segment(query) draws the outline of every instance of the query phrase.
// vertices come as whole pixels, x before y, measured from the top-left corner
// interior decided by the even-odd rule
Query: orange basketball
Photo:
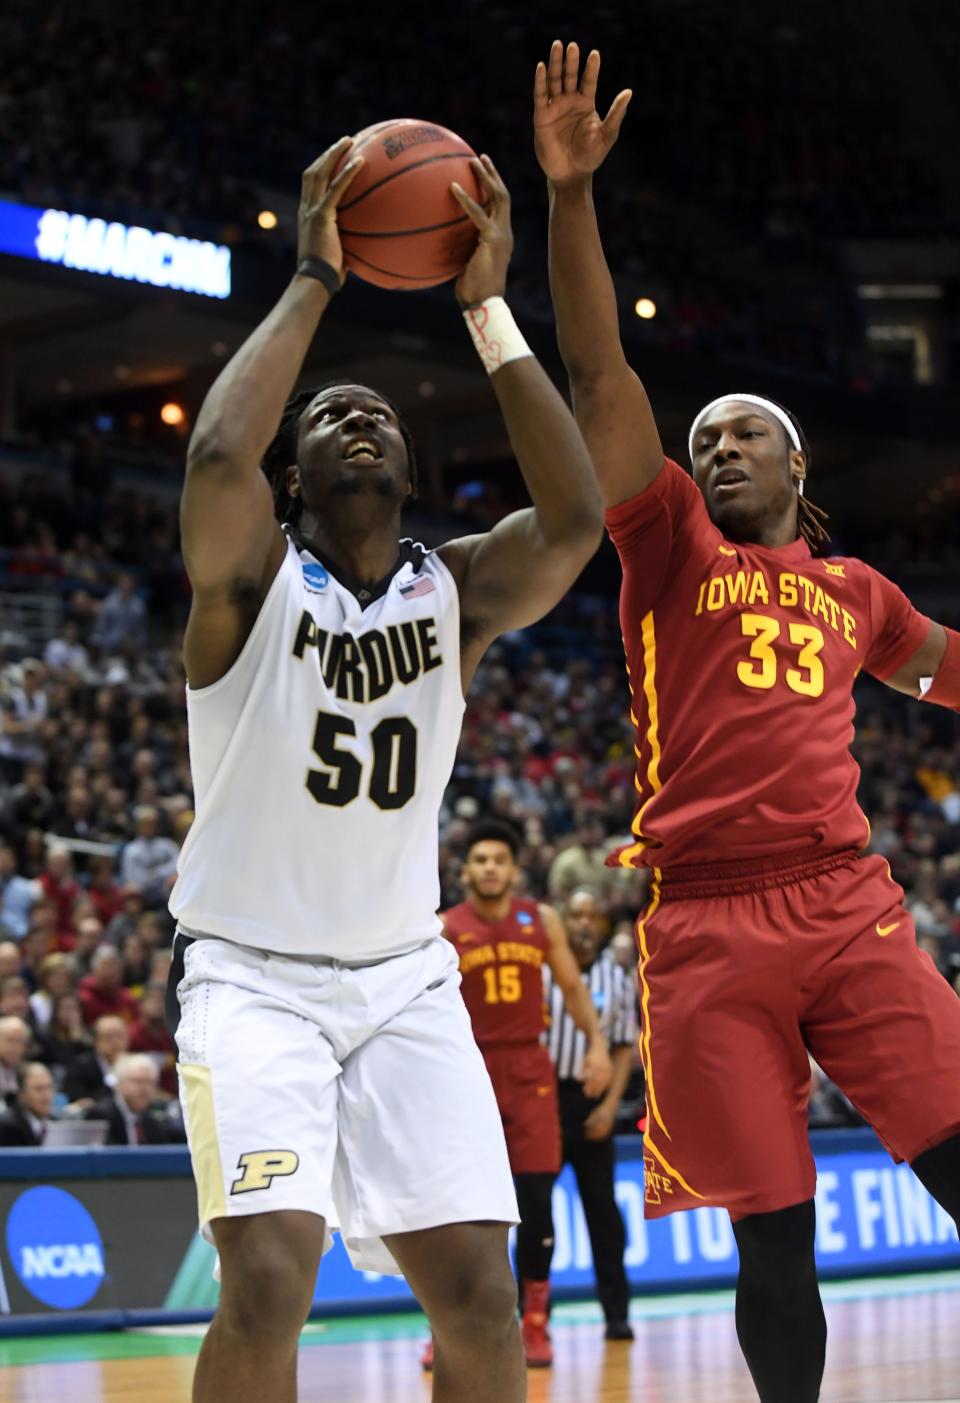
[[[361,278],[382,287],[407,290],[435,286],[459,275],[478,241],[476,229],[449,189],[454,180],[480,204],[487,199],[468,162],[476,154],[458,135],[437,124],[409,118],[385,121],[360,131],[343,161],[362,154],[365,162],[338,207],[338,224],[346,266]]]

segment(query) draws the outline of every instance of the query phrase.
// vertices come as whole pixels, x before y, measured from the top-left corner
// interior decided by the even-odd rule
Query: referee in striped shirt
[[[572,951],[577,959],[609,1045],[614,1072],[608,1091],[599,1099],[586,1098],[580,1078],[587,1041],[566,1011],[562,991],[554,984],[546,966],[544,976],[549,1018],[548,1048],[557,1073],[564,1162],[573,1166],[591,1243],[598,1297],[606,1318],[606,1339],[633,1339],[633,1332],[628,1322],[629,1292],[623,1261],[626,1242],[625,1226],[614,1195],[614,1155],[613,1132],[616,1114],[628,1082],[638,1031],[636,998],[631,978],[607,950],[600,951],[604,922],[596,897],[585,888],[572,892],[562,911]]]

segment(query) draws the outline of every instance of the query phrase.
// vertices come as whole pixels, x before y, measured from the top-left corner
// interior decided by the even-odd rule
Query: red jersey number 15
[[[489,967],[484,970],[484,983],[485,987],[484,1002],[488,1004],[519,1002],[521,995],[520,971],[518,965],[502,965],[494,967]]]

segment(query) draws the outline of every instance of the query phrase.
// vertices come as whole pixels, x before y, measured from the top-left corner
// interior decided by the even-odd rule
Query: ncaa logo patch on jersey
[[[533,924],[533,918],[530,913],[522,911],[517,914],[516,918],[519,925],[528,926]]]
[[[318,563],[303,563],[302,568],[304,587],[309,592],[319,594],[324,592],[329,582],[329,574],[325,567]]]

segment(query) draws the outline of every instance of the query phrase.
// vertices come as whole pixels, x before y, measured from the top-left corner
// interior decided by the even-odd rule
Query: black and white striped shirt
[[[615,960],[611,953],[605,949],[581,976],[589,991],[600,1020],[601,1029],[611,1048],[635,1043],[638,1035],[638,1025],[635,987],[632,978]],[[580,1031],[566,1010],[562,992],[555,982],[548,966],[544,965],[544,990],[549,1019],[547,1046],[559,1080],[576,1078],[580,1073],[587,1046],[587,1036]]]

